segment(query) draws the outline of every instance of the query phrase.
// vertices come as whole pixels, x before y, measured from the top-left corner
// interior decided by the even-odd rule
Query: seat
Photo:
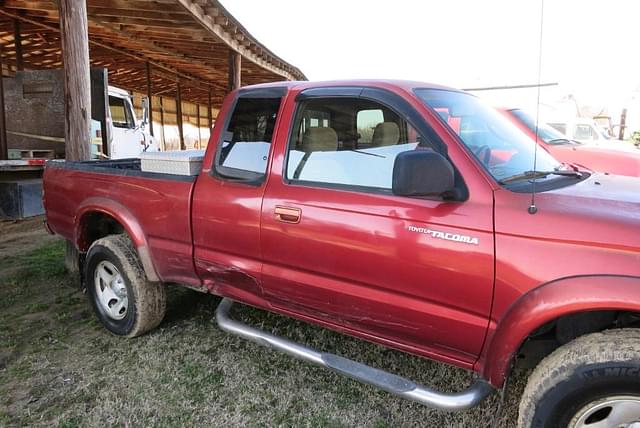
[[[374,130],[372,138],[372,147],[378,147],[389,146],[398,144],[400,136],[399,126],[394,122],[382,122],[377,124]]]
[[[302,142],[302,150],[307,153],[322,151],[336,151],[338,147],[338,139],[336,131],[332,128],[328,127],[313,127],[305,131]]]

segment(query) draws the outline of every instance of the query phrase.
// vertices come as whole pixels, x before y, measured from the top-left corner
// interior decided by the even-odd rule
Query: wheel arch
[[[106,198],[95,197],[85,200],[79,207],[74,226],[74,243],[80,252],[86,252],[95,240],[107,234],[96,232],[96,227],[104,221],[112,221],[126,233],[134,244],[146,275],[149,281],[160,281],[151,256],[147,239],[141,226],[131,211],[121,204]]]
[[[640,312],[640,277],[617,275],[584,275],[561,278],[544,284],[527,292],[514,302],[497,324],[476,366],[481,375],[496,387],[502,386],[509,372],[513,360],[528,337],[538,329],[548,323],[568,315],[584,312],[607,311]]]

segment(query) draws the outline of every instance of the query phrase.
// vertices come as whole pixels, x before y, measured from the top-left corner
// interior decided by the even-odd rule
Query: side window
[[[125,100],[121,98],[113,96],[109,96],[109,107],[113,126],[119,128],[133,128],[135,127],[131,111]]]
[[[312,99],[300,105],[296,117],[292,139],[289,143],[286,171],[286,178],[291,182],[317,183],[377,190],[391,190],[393,166],[396,156],[401,152],[430,147],[421,141],[415,129],[397,113],[386,107],[367,100],[343,98]],[[308,126],[307,117],[314,117],[315,112],[322,112],[326,121],[320,121],[317,126]],[[370,129],[367,143],[362,143],[362,129]]]
[[[579,139],[583,139],[587,140],[594,139],[593,130],[591,126],[587,124],[577,124],[575,128],[574,138]]]
[[[251,181],[257,181],[262,179],[266,172],[268,158],[281,98],[240,98],[237,102],[226,129],[223,134],[223,139],[218,149],[215,162],[215,171],[223,177]]]
[[[561,123],[548,123],[548,125],[549,125],[555,129],[563,134],[567,135],[567,132],[566,125]],[[575,138],[576,137],[568,136],[571,138]]]

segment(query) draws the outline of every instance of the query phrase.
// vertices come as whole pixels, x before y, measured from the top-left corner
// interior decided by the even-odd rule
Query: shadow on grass
[[[470,412],[455,414],[434,411],[264,348],[225,333],[215,327],[214,311],[221,298],[169,285],[167,313],[159,328],[139,338],[127,339],[111,335],[98,323],[77,283],[77,278],[64,273],[62,265],[64,249],[61,241],[13,259],[0,261],[0,305],[12,298],[11,304],[0,309],[0,361],[5,367],[0,366],[0,426],[50,425],[68,426],[283,426],[490,426],[496,411],[499,396],[494,395],[482,406]],[[346,356],[441,389],[458,390],[467,386],[471,380],[469,372],[404,354],[341,335],[322,328],[238,304],[231,312],[234,318],[316,348]],[[517,393],[508,400],[499,427],[512,426],[517,410]]]

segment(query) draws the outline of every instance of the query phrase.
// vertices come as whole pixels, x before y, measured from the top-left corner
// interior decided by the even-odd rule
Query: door
[[[192,207],[195,268],[205,286],[212,292],[252,303],[256,297],[261,295],[260,278],[261,273],[260,232],[260,214],[271,144],[278,119],[281,98],[285,91],[275,89],[265,92],[258,90],[240,91],[241,96],[223,106],[221,115],[226,119],[221,133],[216,125],[210,144],[215,146],[215,152],[210,165],[205,164],[195,186]]]
[[[112,130],[111,134],[112,140],[110,157],[114,159],[136,157],[145,149],[145,139],[142,130],[136,126],[136,121],[132,105],[128,98],[121,97],[114,95],[109,95],[109,106]]]
[[[373,91],[365,98],[361,97],[340,98],[299,96],[291,137],[283,136],[277,143],[286,146],[286,156],[274,159],[271,177],[264,198],[262,215],[263,289],[269,300],[277,307],[321,320],[342,330],[416,353],[472,363],[481,350],[488,323],[493,289],[494,261],[491,188],[459,179],[460,193],[457,200],[396,197],[390,191],[395,155],[406,150],[441,149],[443,143],[421,118],[394,97],[376,100]],[[452,162],[469,162],[469,158],[457,153],[450,153]]]

